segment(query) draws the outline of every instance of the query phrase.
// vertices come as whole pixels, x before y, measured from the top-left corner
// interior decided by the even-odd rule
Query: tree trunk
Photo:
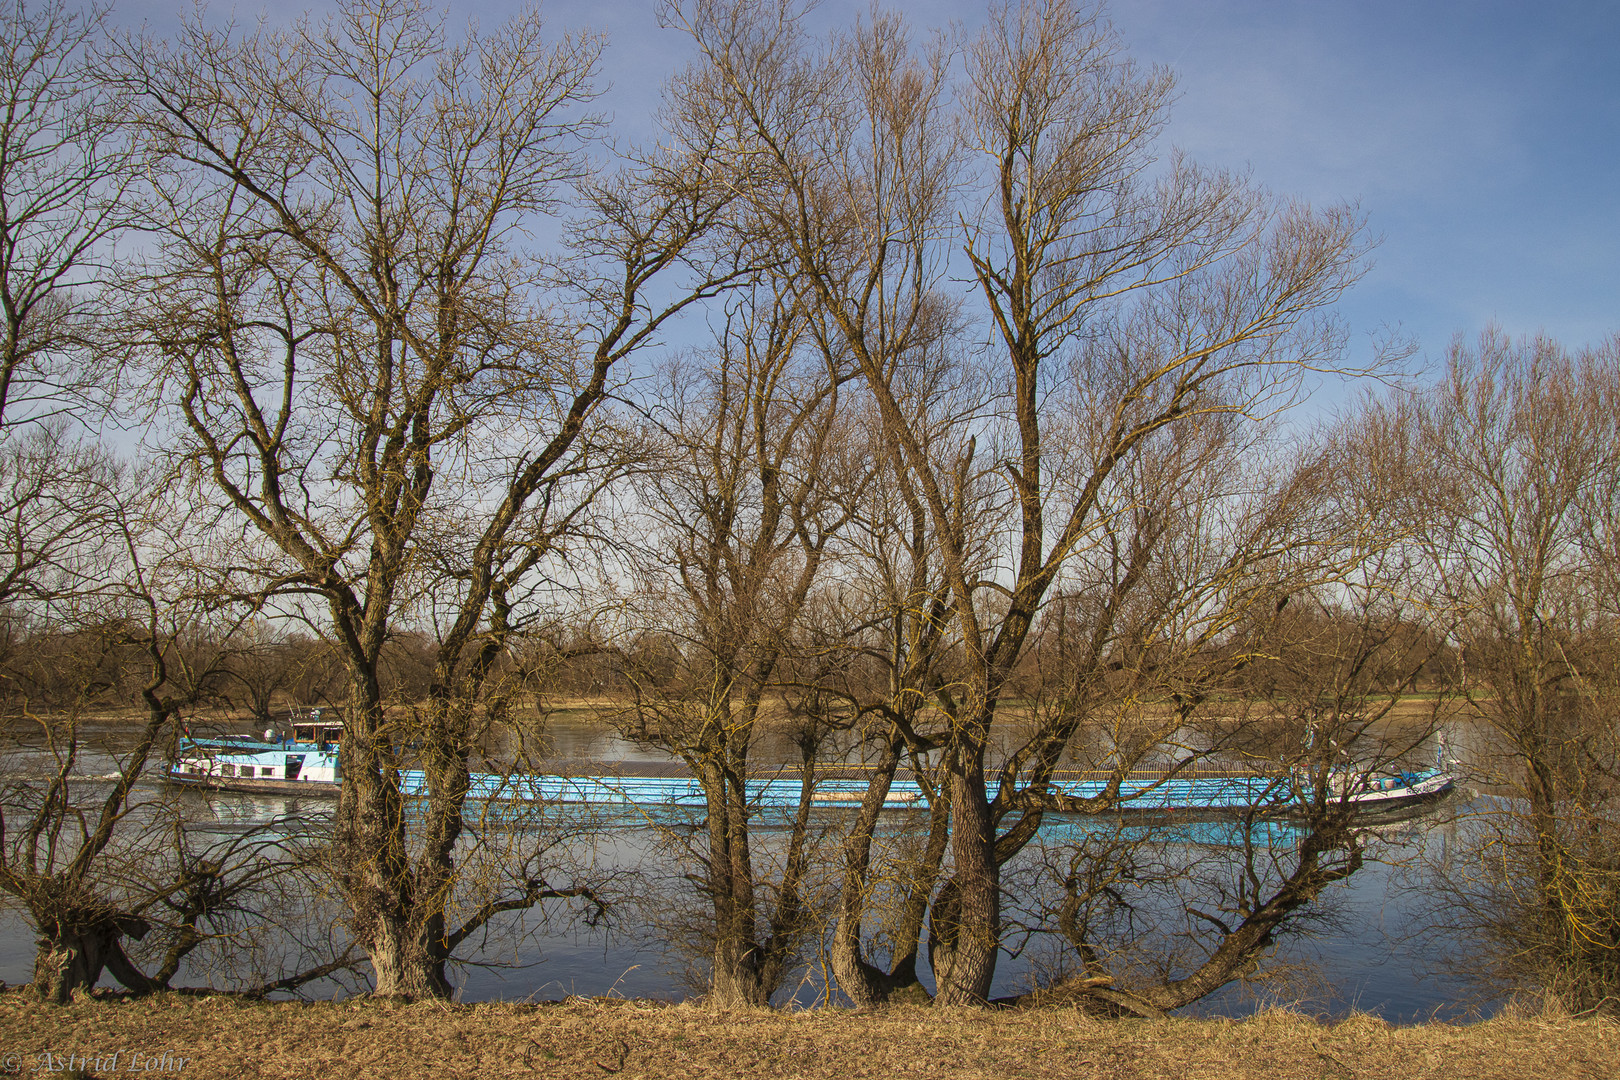
[[[765,951],[756,939],[756,907],[754,894],[746,791],[740,778],[746,775],[747,757],[730,756],[733,748],[725,747],[704,767],[705,785],[709,803],[709,874],[708,887],[714,912],[715,939],[709,1003],[723,1009],[767,1005],[775,983],[768,983]],[[731,757],[723,766],[721,757]]]
[[[125,958],[118,941],[126,933],[137,938],[145,937],[149,924],[137,917],[122,915],[90,894],[79,881],[59,877],[36,879],[29,906],[31,920],[39,932],[31,993],[41,1000],[57,1004],[69,1003],[76,991],[91,991],[108,970],[124,985],[137,992],[148,992],[155,987]]]
[[[382,708],[374,678],[359,677],[345,725],[341,754],[343,779],[338,814],[335,870],[353,913],[354,935],[370,958],[377,997],[446,998],[453,992],[445,973],[446,956],[430,930],[412,872],[406,844],[405,802],[398,781],[398,763],[382,725]]]
[[[887,996],[884,974],[865,960],[862,948],[862,925],[869,887],[870,853],[876,824],[890,789],[899,758],[899,742],[891,738],[870,780],[856,822],[844,842],[844,874],[841,886],[838,916],[832,935],[830,959],[839,988],[856,1008],[870,1008],[883,1002]]]
[[[877,822],[898,766],[900,743],[892,740],[876,765],[858,817],[844,844],[845,863],[837,918],[830,946],[830,959],[838,987],[856,1008],[871,1008],[902,997],[924,1002],[928,996],[917,975],[918,940],[948,840],[949,800],[941,791],[930,808],[930,836],[922,861],[905,867],[905,899],[893,939],[896,952],[886,972],[866,959],[863,946],[863,923],[870,892],[871,850]]]
[[[62,934],[38,940],[31,993],[41,1000],[55,1004],[68,1004],[76,991],[91,991],[100,979],[119,934],[115,925],[105,924]]]
[[[951,845],[956,869],[934,900],[930,920],[929,957],[936,984],[936,1005],[983,1005],[988,1001],[999,948],[999,868],[995,860],[993,831],[986,792],[981,753],[966,756],[961,767],[952,769],[953,801],[957,817]]]
[[[378,919],[368,946],[375,984],[375,996],[405,999],[444,999],[451,996],[453,989],[447,978],[445,958],[441,952],[422,940],[422,935],[399,919]]]
[[[768,1007],[775,980],[768,980],[761,949],[757,943],[740,934],[725,933],[716,941],[710,1003],[720,1008]]]

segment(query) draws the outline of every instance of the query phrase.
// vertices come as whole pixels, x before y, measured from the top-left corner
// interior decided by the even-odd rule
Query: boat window
[[[222,764],[220,767],[220,774],[223,776],[235,776],[235,766],[228,764]]]

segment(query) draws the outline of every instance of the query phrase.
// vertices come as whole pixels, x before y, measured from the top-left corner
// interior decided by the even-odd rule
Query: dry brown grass
[[[1243,1020],[1100,1021],[1069,1010],[949,1011],[907,1006],[860,1014],[831,1009],[797,1013],[709,1011],[700,1006],[576,998],[560,1004],[406,1005],[379,1002],[247,1004],[226,998],[161,997],[133,1002],[85,1001],[61,1008],[36,1004],[14,992],[0,996],[0,1055],[17,1062],[21,1074],[32,1074],[41,1053],[93,1055],[125,1050],[123,1073],[131,1051],[189,1059],[180,1076],[203,1078],[290,1077],[398,1078],[623,1077],[687,1078],[834,1077],[1064,1078],[1172,1078],[1176,1080],[1295,1078],[1614,1078],[1620,1070],[1620,1034],[1612,1021],[1518,1016],[1463,1026],[1392,1027],[1365,1015],[1328,1026],[1282,1010]]]

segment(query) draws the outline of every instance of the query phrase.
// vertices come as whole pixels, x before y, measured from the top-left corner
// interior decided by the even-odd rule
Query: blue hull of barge
[[[508,778],[474,775],[468,797],[482,801],[513,800],[639,806],[704,807],[705,801],[702,785],[692,777],[648,777],[523,775]],[[1286,813],[1290,797],[1289,785],[1279,778],[1251,777],[1167,779],[1140,789],[1124,788],[1118,811],[1164,815],[1199,814],[1238,815],[1260,808]],[[1379,812],[1441,797],[1452,789],[1450,777],[1436,769],[1392,775],[1392,788],[1357,794],[1350,801],[1365,812]],[[796,778],[751,780],[747,788],[751,803],[762,809],[789,810],[798,808],[803,786]],[[867,789],[863,781],[830,780],[817,783],[813,805],[829,809],[859,807]],[[918,783],[896,778],[884,803],[886,809],[925,809],[928,804]],[[1107,785],[1103,781],[1053,782],[1052,792],[1074,798],[1092,798],[1103,794]],[[427,794],[424,774],[413,770],[402,773],[402,787],[406,796],[419,797]]]

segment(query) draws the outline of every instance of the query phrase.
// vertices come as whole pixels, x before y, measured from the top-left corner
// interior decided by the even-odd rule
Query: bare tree
[[[342,883],[380,994],[444,996],[450,952],[497,914],[573,892],[536,875],[455,915],[471,756],[514,684],[489,676],[535,609],[534,591],[598,489],[626,460],[597,416],[615,367],[685,307],[719,288],[731,272],[702,246],[731,197],[707,185],[710,148],[700,126],[675,131],[670,146],[626,161],[614,175],[594,176],[584,156],[597,42],[573,37],[547,44],[536,13],[456,41],[416,2],[358,0],[321,23],[303,19],[287,32],[215,30],[191,21],[173,44],[130,44],[120,80],[134,99],[141,141],[156,172],[164,252],[141,283],[147,318],[130,332],[152,369],[154,403],[179,420],[176,446],[243,532],[236,593],[257,603],[273,596],[309,598],[348,672],[338,834]],[[412,628],[434,633],[437,654],[427,702],[391,712],[380,678],[387,642]],[[424,812],[406,815],[401,776],[410,755],[425,773]],[[559,230],[563,244],[552,258],[532,238]],[[578,213],[558,218],[571,196]]]
[[[1196,724],[1206,741],[1247,762],[1268,784],[1243,814],[1221,820],[1159,826],[1122,821],[1114,828],[1096,827],[1076,838],[1042,837],[1040,857],[1020,869],[1017,895],[1040,911],[1039,929],[1059,934],[1070,948],[1060,976],[1031,998],[1042,1001],[1066,1000],[1118,1014],[1152,1016],[1189,1005],[1234,980],[1266,975],[1263,963],[1278,940],[1309,930],[1323,895],[1383,852],[1376,826],[1352,802],[1353,797],[1422,766],[1446,704],[1442,697],[1415,703],[1411,696],[1443,645],[1434,635],[1416,632],[1413,619],[1425,609],[1410,596],[1411,566],[1391,575],[1393,559],[1374,557],[1361,567],[1357,580],[1296,592],[1286,607],[1255,612],[1241,647],[1264,655],[1269,689],[1263,697],[1230,684],[1233,701]]]
[[[843,838],[840,893],[831,931],[830,958],[841,992],[860,1008],[901,996],[923,994],[917,966],[929,901],[943,871],[950,826],[950,787],[939,782],[944,771],[936,752],[945,745],[927,722],[936,688],[951,682],[957,657],[948,632],[952,597],[938,573],[939,564],[926,511],[905,481],[894,445],[881,437],[882,424],[870,423],[873,459],[881,463],[853,514],[845,593],[854,611],[839,621],[843,645],[859,655],[839,689],[857,717],[870,772],[866,794]],[[903,768],[927,797],[927,825],[914,830],[879,830],[882,811]],[[935,397],[949,386],[934,385],[921,397]]]
[[[1061,708],[997,771],[990,753],[1008,724],[1007,696],[1045,607],[1090,552],[1137,533],[1117,563],[1128,586],[1156,555],[1150,518],[1129,530],[1132,484],[1161,485],[1146,465],[1211,427],[1255,425],[1292,399],[1308,369],[1339,365],[1336,336],[1321,312],[1359,275],[1364,247],[1357,217],[1345,207],[1321,211],[1278,201],[1236,178],[1175,158],[1157,170],[1150,150],[1167,114],[1169,75],[1137,70],[1101,19],[1065,3],[1029,3],[997,11],[966,55],[968,75],[955,125],[946,110],[944,55],[912,55],[899,20],[884,16],[818,55],[786,7],[702,2],[677,12],[713,68],[714,109],[725,109],[743,146],[776,169],[756,203],[789,237],[799,271],[862,372],[901,464],[903,481],[925,511],[951,602],[949,617],[960,667],[933,695],[945,722],[952,823],[951,875],[932,903],[930,945],[940,1003],[983,1002],[992,980],[1001,924],[1000,866],[1032,837],[1045,809],[1050,774],[1088,713]],[[936,438],[940,404],[908,394],[929,331],[954,305],[941,296],[953,237],[977,288],[981,330],[990,343],[980,378],[986,397],[952,441]],[[1119,604],[1102,604],[1090,633],[1095,669],[1107,665]],[[1213,571],[1252,570],[1256,580],[1280,552],[1268,543]]]
[[[52,1001],[93,986],[107,963],[132,976],[118,944],[122,934],[147,925],[130,911],[140,890],[119,890],[116,881],[135,827],[126,822],[149,763],[165,748],[180,701],[171,594],[154,587],[142,549],[149,538],[130,502],[127,478],[102,449],[77,438],[61,414],[84,407],[95,376],[90,329],[102,313],[97,286],[109,243],[130,218],[128,161],[116,125],[111,92],[92,74],[93,50],[105,29],[107,9],[13,3],[0,10],[0,519],[0,596],[10,633],[3,680],[5,718],[11,731],[43,740],[51,768],[48,778],[11,785],[0,813],[0,891],[24,912],[40,936],[33,988]],[[94,752],[79,728],[83,711],[92,699],[138,701],[144,719],[110,786],[81,776],[82,756]]]
[[[183,520],[157,485],[102,460],[91,470],[78,450],[81,480],[97,482],[95,530],[70,550],[58,544],[48,569],[36,572],[11,612],[27,626],[28,636],[6,657],[4,717],[9,736],[24,748],[0,800],[0,894],[23,912],[38,937],[32,992],[58,1004],[94,987],[104,971],[140,994],[166,988],[188,955],[228,930],[221,920],[234,919],[239,930],[255,923],[265,887],[272,878],[289,884],[307,860],[291,851],[298,839],[283,836],[278,847],[253,830],[222,843],[203,843],[181,809],[153,788],[151,773],[169,757],[181,726],[206,690],[209,663],[221,654],[191,649],[191,639],[209,617],[189,561],[189,543],[178,535]],[[96,729],[96,715],[134,713],[128,734]],[[145,969],[128,949],[140,940],[152,963]],[[342,965],[319,963],[322,975]]]
[[[1450,869],[1456,911],[1487,937],[1488,968],[1562,994],[1584,1009],[1620,989],[1620,864],[1617,860],[1617,733],[1613,719],[1615,619],[1611,506],[1620,480],[1620,433],[1615,424],[1620,365],[1614,344],[1573,353],[1549,339],[1516,342],[1491,329],[1474,344],[1454,343],[1443,381],[1395,414],[1421,452],[1430,558],[1454,619],[1463,715],[1479,735],[1471,764],[1479,787],[1507,798],[1471,820],[1476,842]]]
[[[805,622],[851,501],[838,498],[841,486],[860,486],[862,469],[848,460],[847,426],[840,423],[841,385],[851,373],[831,368],[805,342],[810,315],[789,278],[771,274],[733,295],[711,351],[696,353],[661,373],[649,414],[656,425],[657,459],[638,484],[640,506],[650,523],[637,557],[646,625],[681,642],[676,672],[653,672],[623,656],[634,699],[618,722],[632,737],[666,748],[684,761],[704,786],[707,821],[695,853],[702,867],[700,888],[712,910],[712,1001],[724,1006],[765,1005],[787,975],[815,923],[807,916],[815,838],[810,829],[819,757],[837,722],[820,707]],[[798,797],[793,810],[762,809],[748,785],[773,767],[757,760],[755,743],[768,732],[796,742]],[[780,814],[786,827],[776,873],[765,872],[755,821]]]

